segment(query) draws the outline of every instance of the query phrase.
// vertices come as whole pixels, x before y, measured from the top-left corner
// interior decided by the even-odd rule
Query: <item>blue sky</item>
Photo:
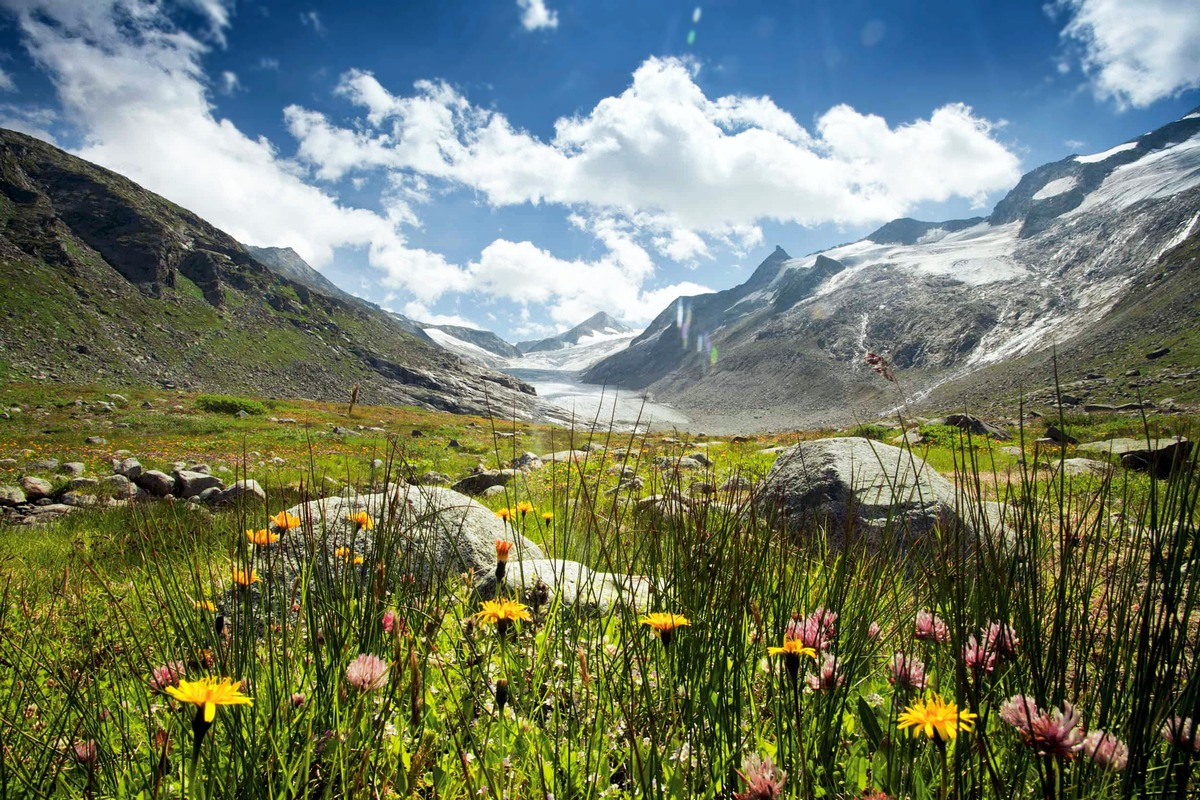
[[[29,131],[126,175],[200,214],[249,244],[290,246],[348,291],[413,317],[487,327],[514,341],[563,329],[601,309],[641,326],[679,295],[741,283],[777,243],[796,256],[858,238],[896,216],[939,219],[985,214],[1027,169],[1071,154],[1100,151],[1184,115],[1200,103],[1200,10],[1192,0],[1069,0],[1042,2],[567,2],[563,0],[474,0],[470,2],[233,2],[229,0],[0,0],[0,125]]]

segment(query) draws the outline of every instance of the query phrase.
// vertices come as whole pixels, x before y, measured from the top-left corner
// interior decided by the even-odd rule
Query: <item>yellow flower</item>
[[[246,534],[248,541],[252,544],[260,546],[269,545],[279,541],[280,535],[272,533],[267,529],[261,529],[259,530],[247,530]]]
[[[802,640],[795,638],[786,638],[785,636],[783,647],[768,647],[768,655],[780,655],[797,657],[806,656],[815,660],[816,658],[816,649],[804,646]]]
[[[210,612],[215,612],[216,608],[213,602],[206,599],[193,601],[193,607],[197,610],[202,610]]]
[[[669,644],[675,629],[679,627],[691,625],[690,620],[682,615],[663,612],[655,612],[645,616],[640,620],[641,624],[647,625],[653,630],[655,635],[661,638],[664,644]]]
[[[259,582],[259,578],[253,569],[245,570],[235,567],[232,572],[233,581],[240,586],[248,586],[254,583]]]
[[[301,520],[285,510],[278,513],[270,518],[271,523],[279,530],[286,531],[300,526]]]
[[[522,501],[516,505],[516,510],[522,517],[535,509],[530,502]]]
[[[512,518],[514,514],[514,509],[506,507],[499,509],[495,512],[497,516],[506,522]]]
[[[928,737],[945,742],[954,740],[959,729],[968,730],[972,729],[976,715],[967,710],[959,711],[955,702],[947,702],[938,694],[932,693],[924,700],[919,700],[906,708],[897,718],[898,729],[911,728],[913,734],[922,733]]]
[[[335,549],[334,554],[336,557],[341,558],[356,565],[364,563],[364,557],[355,553],[350,547],[340,547]]]
[[[374,526],[374,522],[371,516],[365,510],[361,510],[347,516],[347,520],[355,524],[357,528],[362,529],[371,530]]]
[[[548,523],[552,522],[554,518],[554,513],[551,511],[546,511],[541,514],[543,520]]]
[[[253,705],[253,699],[241,693],[241,680],[235,683],[229,678],[220,678],[206,677],[196,681],[180,680],[177,686],[169,686],[164,689],[169,695],[182,702],[198,705],[197,717],[202,713],[204,723],[211,723],[215,716],[217,705]]]
[[[497,600],[487,600],[482,603],[481,610],[472,616],[483,622],[494,624],[502,628],[512,621],[531,621],[531,616],[525,605],[505,598]]]

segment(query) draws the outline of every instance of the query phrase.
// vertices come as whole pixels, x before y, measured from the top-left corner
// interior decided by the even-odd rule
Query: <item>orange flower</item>
[[[232,577],[235,583],[240,586],[248,586],[254,583],[259,582],[259,578],[253,569],[245,570],[235,567],[232,572]]]
[[[533,506],[530,502],[522,501],[516,505],[516,510],[523,518],[528,513],[534,510]]]
[[[498,517],[507,522],[513,517],[515,511],[511,508],[506,507],[499,509],[495,512]]]
[[[278,534],[271,533],[268,529],[261,529],[259,530],[246,530],[246,534],[248,541],[252,544],[259,546],[263,546],[272,544],[278,541],[280,537]]]
[[[374,522],[371,516],[365,510],[361,510],[347,516],[347,520],[360,529],[372,530],[374,526]]]
[[[334,550],[334,555],[356,565],[364,563],[364,557],[355,553],[350,547],[340,547]]]
[[[301,522],[299,518],[285,510],[278,513],[270,518],[271,523],[279,530],[286,531],[300,526]]]
[[[197,610],[202,610],[210,612],[215,612],[216,608],[214,604],[211,600],[203,599],[193,601],[193,607]]]
[[[514,542],[502,540],[496,539],[496,549],[497,561],[500,563],[507,563],[510,552],[514,545]]]

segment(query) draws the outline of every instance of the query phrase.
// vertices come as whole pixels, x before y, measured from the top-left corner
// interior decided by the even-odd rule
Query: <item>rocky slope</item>
[[[280,397],[346,400],[354,383],[362,384],[361,403],[409,404],[454,412],[484,413],[493,406],[531,418],[538,412],[532,388],[519,380],[464,361],[422,340],[389,314],[358,300],[265,267],[241,244],[193,214],[117,175],[22,134],[0,129],[0,373],[10,378],[70,382],[136,383]],[[278,271],[281,253],[272,253]]]
[[[580,344],[583,340],[607,339],[633,334],[633,331],[604,312],[600,312],[561,334],[539,340],[519,342],[516,346],[521,353],[526,354],[559,350]]]
[[[1074,156],[1030,171],[988,217],[937,223],[905,219],[891,222],[863,240],[795,260],[778,248],[743,285],[722,292],[676,300],[625,350],[589,368],[583,380],[642,389],[676,405],[712,429],[843,423],[872,416],[905,400],[953,403],[1001,389],[1011,395],[1047,381],[1043,355],[1054,345],[1077,347],[1081,357],[1114,340],[1114,330],[1140,333],[1130,353],[1145,347],[1146,307],[1170,309],[1153,339],[1187,338],[1197,316],[1187,288],[1196,276],[1195,244],[1200,233],[1200,113],[1193,114],[1096,156]],[[868,350],[887,355],[900,375],[899,390],[878,378],[862,361]],[[1112,353],[1088,369],[1105,378],[1130,370],[1123,355]],[[1196,367],[1198,354],[1182,346],[1177,356]]]

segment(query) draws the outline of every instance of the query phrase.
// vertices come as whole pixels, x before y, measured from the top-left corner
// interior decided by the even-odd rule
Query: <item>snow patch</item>
[[[1077,179],[1073,176],[1068,176],[1053,180],[1044,185],[1041,189],[1032,196],[1032,200],[1036,201],[1050,198],[1070,191],[1076,187],[1077,183]]]
[[[443,348],[457,355],[488,366],[495,367],[503,365],[509,360],[501,356],[472,343],[458,338],[445,331],[435,328],[423,328],[424,332],[437,344]]]
[[[1156,262],[1165,254],[1185,241],[1190,236],[1200,220],[1200,212],[1197,212],[1191,219],[1187,225],[1182,228],[1180,232],[1161,248],[1151,261]]]
[[[1114,169],[1097,189],[1089,194],[1079,206],[1069,213],[1077,216],[1099,206],[1109,206],[1120,209],[1141,201],[1175,195],[1200,185],[1200,134],[1189,139],[1145,156],[1137,160]]]
[[[1109,149],[1101,153],[1090,155],[1076,156],[1074,160],[1079,163],[1097,163],[1105,160],[1119,153],[1137,148],[1139,143],[1135,141],[1125,143]]]

